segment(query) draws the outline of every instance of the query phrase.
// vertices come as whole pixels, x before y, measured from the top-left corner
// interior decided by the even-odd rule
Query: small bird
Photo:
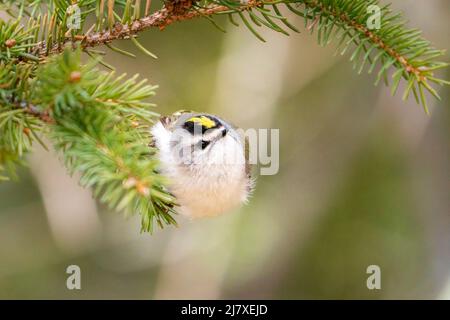
[[[154,145],[158,150],[158,155],[161,173],[168,178],[168,189],[177,199],[179,213],[192,218],[215,216],[234,208],[247,201],[254,184],[250,174],[250,166],[246,158],[246,142],[232,126],[218,117],[210,114],[181,111],[167,117],[162,117],[151,129]]]

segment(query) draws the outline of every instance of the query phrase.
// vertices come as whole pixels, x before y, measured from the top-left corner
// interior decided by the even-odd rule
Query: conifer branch
[[[151,12],[149,0],[143,5],[140,0],[82,0],[72,1],[50,0],[0,0],[0,8],[10,15],[11,19],[0,21],[0,180],[16,177],[15,168],[24,163],[23,155],[30,151],[33,142],[42,143],[40,136],[46,134],[61,153],[69,172],[80,172],[82,185],[90,187],[101,201],[116,209],[141,214],[143,231],[150,231],[155,223],[161,226],[175,224],[176,201],[166,188],[166,181],[159,175],[153,149],[149,147],[149,127],[160,116],[152,111],[153,105],[145,101],[153,95],[155,87],[137,81],[137,77],[115,76],[114,72],[100,72],[96,67],[98,63],[114,68],[97,57],[101,53],[96,47],[104,45],[117,52],[132,57],[136,55],[112,45],[115,40],[130,39],[139,50],[155,59],[156,55],[138,41],[138,35],[149,28],[163,29],[176,22],[204,18],[223,31],[215,19],[219,14],[228,16],[230,23],[236,26],[243,25],[261,41],[266,41],[257,29],[265,27],[288,36],[290,32],[300,32],[294,21],[284,13],[289,12],[303,20],[306,30],[317,35],[319,45],[326,45],[335,39],[338,53],[345,54],[350,51],[350,60],[359,74],[366,69],[370,74],[376,70],[376,85],[383,79],[394,95],[402,79],[406,82],[403,100],[412,94],[428,113],[426,93],[441,99],[434,86],[450,85],[449,81],[437,77],[435,73],[449,64],[439,61],[445,51],[436,49],[421,36],[419,30],[406,28],[401,15],[393,13],[388,5],[382,5],[379,0],[166,0],[161,9]],[[381,22],[378,28],[371,28],[366,24],[371,14],[366,8],[370,6],[379,6]],[[80,59],[81,51],[92,57],[84,66]],[[94,25],[86,26],[87,17],[93,17]],[[74,25],[74,18],[79,25]]]
[[[101,72],[96,67],[97,60],[82,66],[80,59],[80,50],[75,51],[65,50],[62,56],[57,56],[41,67],[33,84],[33,101],[40,106],[40,114],[47,112],[53,120],[49,127],[49,135],[55,146],[62,156],[65,164],[71,173],[76,172],[81,174],[81,185],[92,188],[95,196],[112,208],[142,215],[142,231],[152,231],[154,222],[161,227],[176,223],[172,216],[175,212],[174,207],[176,203],[172,195],[164,188],[165,179],[157,174],[157,163],[154,157],[155,151],[147,146],[150,140],[149,127],[159,116],[149,110],[154,105],[144,102],[146,98],[153,96],[155,87],[146,85],[144,80],[137,82],[137,76],[125,80],[126,74],[116,77],[114,72]]]
[[[101,45],[108,44],[116,40],[133,38],[139,33],[148,29],[153,28],[163,29],[175,22],[194,19],[195,18],[209,16],[230,10],[227,6],[213,4],[206,7],[192,10],[195,7],[192,1],[187,4],[183,2],[178,2],[184,5],[168,5],[148,16],[134,20],[131,24],[124,24],[117,22],[110,28],[99,32],[93,32],[76,36],[75,39],[80,41],[81,47],[85,49],[95,47]],[[52,48],[48,49],[44,40],[36,45],[36,56],[43,58],[49,55],[60,53],[68,42],[72,43],[72,39],[67,39],[62,43],[57,43]],[[261,4],[258,0],[251,0],[248,4],[240,7],[239,10],[244,11]]]
[[[69,19],[67,5],[60,7],[52,17],[30,15],[29,25],[31,29],[38,27],[43,18],[45,30],[41,36],[42,40],[34,44],[30,41],[24,45],[17,46],[18,37],[5,39],[8,54],[18,48],[22,49],[18,54],[21,59],[39,60],[53,54],[59,53],[69,44],[75,47],[77,43],[91,55],[94,47],[105,44],[114,50],[132,56],[132,54],[113,47],[109,43],[119,39],[131,39],[140,50],[152,57],[157,57],[136,40],[138,33],[153,27],[163,29],[174,22],[193,19],[199,17],[207,18],[217,26],[211,17],[225,13],[235,25],[233,14],[237,15],[248,29],[260,40],[265,41],[253,25],[260,27],[264,26],[287,35],[290,34],[279,23],[297,33],[297,28],[281,13],[277,5],[284,5],[293,13],[303,18],[308,31],[313,32],[317,30],[319,44],[326,45],[334,38],[340,39],[338,49],[342,46],[341,54],[345,53],[351,44],[354,44],[354,51],[350,59],[360,74],[366,65],[370,74],[379,66],[376,84],[382,79],[395,93],[402,78],[408,82],[403,96],[405,100],[413,91],[415,99],[428,111],[427,103],[423,92],[427,91],[439,100],[441,98],[431,84],[445,85],[450,83],[434,76],[434,71],[448,66],[448,63],[436,61],[438,57],[443,55],[445,51],[433,49],[428,42],[420,37],[420,31],[413,29],[406,29],[400,14],[392,15],[389,5],[383,6],[376,0],[249,0],[244,1],[214,0],[168,0],[161,9],[149,15],[149,3],[146,4],[145,16],[140,17],[140,5],[130,0],[126,1],[79,1],[79,6],[85,6],[86,12],[92,12],[93,4],[98,3],[96,10],[97,22],[84,33],[81,29],[76,32],[66,27],[64,23]],[[371,14],[367,12],[367,6],[380,5],[382,24],[379,30],[372,30],[365,26]],[[115,10],[115,5],[124,8],[123,16],[119,18]],[[395,70],[392,75],[393,83],[389,84],[388,73],[390,69]],[[102,30],[104,18],[108,21],[108,27]],[[37,4],[43,1],[32,1],[35,11]],[[28,38],[26,32],[23,37]]]

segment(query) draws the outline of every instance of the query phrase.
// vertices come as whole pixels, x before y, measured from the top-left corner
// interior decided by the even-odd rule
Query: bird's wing
[[[167,130],[173,131],[173,130],[178,119],[184,114],[189,113],[193,113],[193,111],[183,110],[179,110],[169,116],[162,116],[160,119],[160,121]]]

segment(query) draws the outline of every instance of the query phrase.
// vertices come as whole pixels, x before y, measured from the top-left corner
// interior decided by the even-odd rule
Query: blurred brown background
[[[292,20],[303,32],[287,37],[269,30],[261,31],[268,43],[261,43],[244,27],[236,28],[221,19],[229,32],[222,34],[205,19],[176,23],[163,31],[151,30],[141,35],[142,42],[160,58],[153,60],[139,53],[136,60],[108,52],[106,61],[116,66],[119,72],[138,73],[160,87],[154,100],[163,115],[181,109],[194,109],[218,114],[245,128],[280,128],[280,171],[276,176],[259,176],[256,191],[250,203],[240,210],[217,218],[193,221],[178,218],[181,227],[159,230],[153,235],[139,233],[140,223],[138,216],[127,219],[95,202],[88,191],[78,187],[77,180],[67,176],[57,157],[36,146],[36,152],[29,157],[31,170],[23,169],[20,181],[0,184],[0,298],[110,299],[227,298],[376,298],[411,298],[450,299],[450,131],[449,89],[441,90],[442,102],[431,101],[431,117],[412,101],[402,102],[400,93],[391,98],[388,88],[373,86],[374,76],[355,74],[347,57],[334,56],[334,45],[322,49],[302,27],[303,21],[294,16]],[[411,25],[422,29],[425,36],[441,49],[450,48],[450,4],[448,0],[394,0],[394,8],[403,10]],[[66,267],[72,264],[81,266],[82,290],[69,291],[66,287]],[[368,290],[366,268],[372,264],[381,266],[381,290]],[[116,45],[137,52],[130,42],[124,41]]]

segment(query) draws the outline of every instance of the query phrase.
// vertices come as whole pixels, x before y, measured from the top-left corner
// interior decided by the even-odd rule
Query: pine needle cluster
[[[148,101],[154,95],[156,87],[147,84],[145,79],[138,81],[138,76],[116,75],[114,71],[101,71],[98,64],[113,70],[113,66],[100,59],[105,53],[98,48],[105,46],[126,56],[135,57],[133,53],[115,47],[113,43],[118,39],[129,39],[140,50],[152,58],[157,58],[154,53],[140,43],[139,34],[149,28],[163,29],[176,22],[202,17],[224,32],[216,17],[226,15],[232,25],[245,27],[261,41],[265,41],[258,29],[268,28],[285,35],[300,32],[297,21],[291,17],[300,16],[306,31],[316,35],[318,44],[324,46],[334,41],[339,54],[348,54],[356,72],[376,73],[375,83],[384,82],[394,95],[403,79],[406,84],[402,99],[406,99],[411,95],[428,112],[426,96],[430,95],[440,100],[436,87],[450,84],[434,74],[439,70],[448,67],[448,63],[440,61],[445,51],[436,49],[421,36],[420,30],[407,28],[402,14],[393,12],[389,4],[384,5],[375,0],[165,0],[160,9],[152,12],[150,0],[26,0],[18,1],[0,0],[0,10],[7,14],[7,18],[0,20],[0,181],[17,177],[16,166],[24,164],[24,155],[30,151],[33,143],[43,144],[41,137],[45,135],[60,153],[70,173],[79,173],[81,185],[91,188],[98,199],[112,208],[142,215],[142,231],[151,231],[155,223],[160,226],[175,224],[176,200],[165,188],[167,182],[159,173],[154,149],[150,146],[149,127],[159,118]],[[373,29],[367,22],[373,18],[374,12],[368,8],[378,8],[380,25]]]

